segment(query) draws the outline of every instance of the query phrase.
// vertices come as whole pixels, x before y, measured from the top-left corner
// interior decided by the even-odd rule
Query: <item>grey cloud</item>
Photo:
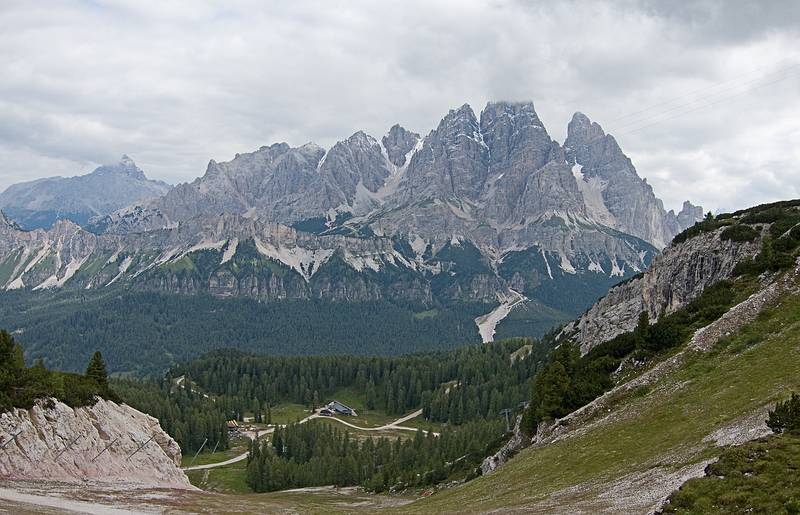
[[[800,33],[800,3],[790,0],[774,0],[759,2],[748,0],[699,0],[680,2],[667,2],[655,0],[640,0],[637,5],[650,15],[664,18],[669,22],[677,24],[677,28],[683,33],[691,35],[692,39],[700,41],[710,41],[720,43],[735,43],[760,38],[771,33],[786,31],[796,34]]]
[[[789,136],[800,114],[798,76],[721,104],[631,131],[674,103],[627,118],[619,117],[700,89],[714,93],[716,83],[778,71],[796,61],[800,41],[797,2],[769,2],[754,11],[746,2],[666,2],[623,0],[605,2],[437,1],[380,2],[265,2],[245,0],[217,3],[118,0],[92,3],[66,1],[50,5],[18,1],[5,2],[0,20],[0,186],[48,175],[84,172],[123,153],[131,154],[150,176],[175,183],[202,174],[209,159],[223,160],[279,140],[298,146],[311,140],[327,147],[361,129],[378,136],[396,122],[425,135],[449,109],[468,101],[478,111],[491,99],[532,100],[552,136],[562,141],[572,112],[581,110],[614,134],[669,207],[678,207],[685,197],[710,206],[738,206],[797,194],[795,177],[800,156]]]

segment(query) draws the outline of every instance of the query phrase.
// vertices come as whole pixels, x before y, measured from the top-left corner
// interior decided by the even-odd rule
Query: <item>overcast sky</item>
[[[0,190],[16,182],[47,176],[82,174],[127,152],[149,176],[177,184],[203,174],[209,159],[222,161],[280,140],[296,146],[312,140],[326,147],[360,129],[379,137],[395,122],[426,135],[448,110],[468,101],[478,113],[489,99],[532,100],[552,137],[562,143],[571,114],[580,110],[612,133],[669,209],[688,199],[712,209],[739,208],[766,201],[800,196],[800,1],[680,2],[639,1],[596,2],[438,1],[431,0],[282,2],[248,1],[0,1]]]

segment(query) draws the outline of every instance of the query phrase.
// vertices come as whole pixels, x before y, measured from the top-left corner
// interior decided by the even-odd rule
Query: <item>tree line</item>
[[[72,407],[93,405],[99,397],[119,402],[118,396],[109,386],[107,370],[101,354],[97,352],[90,358],[85,374],[66,373],[48,370],[41,360],[37,360],[32,367],[26,367],[22,348],[6,330],[0,330],[0,412],[8,411],[14,408],[30,409],[37,400],[55,398]]]
[[[180,446],[183,453],[198,451],[206,442],[206,449],[226,450],[229,446],[227,427],[228,413],[213,399],[167,380],[155,381],[148,380],[112,379],[114,389],[125,403],[158,419],[162,427]]]
[[[214,349],[227,348],[272,355],[394,355],[450,349],[480,340],[474,318],[488,310],[487,305],[479,303],[456,303],[437,309],[434,316],[416,316],[432,307],[405,305],[386,301],[366,302],[332,302],[309,300],[262,302],[247,298],[216,298],[209,295],[182,295],[110,288],[84,291],[65,290],[42,292],[18,291],[0,292],[0,327],[23,328],[26,357],[31,361],[42,358],[48,367],[68,371],[82,371],[91,354],[87,349],[101,350],[113,375],[161,377],[171,365],[188,361]]]
[[[232,417],[242,418],[246,411],[265,418],[268,407],[287,402],[317,407],[341,388],[349,388],[359,393],[366,409],[397,415],[422,407],[425,419],[456,424],[483,418],[499,418],[499,410],[516,407],[528,399],[530,380],[546,358],[549,344],[526,339],[512,339],[485,345],[464,347],[457,350],[392,357],[337,356],[281,357],[251,355],[229,350],[215,351],[184,365],[173,367],[167,376],[173,378],[182,376],[206,392],[217,396],[219,405],[228,410]],[[511,359],[515,351],[520,351],[519,356]]]
[[[349,486],[362,486],[372,491],[381,492],[394,488],[434,485],[457,473],[464,473],[472,477],[479,462],[501,444],[504,437],[503,424],[499,421],[484,421],[470,422],[457,429],[446,429],[439,437],[419,431],[411,438],[355,438],[348,432],[323,421],[316,421],[305,424],[293,424],[276,430],[270,442],[264,440],[251,443],[246,475],[248,485],[256,492],[264,492],[323,485]]]

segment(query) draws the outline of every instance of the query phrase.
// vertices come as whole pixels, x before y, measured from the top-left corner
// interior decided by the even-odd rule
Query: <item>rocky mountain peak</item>
[[[373,146],[377,145],[377,140],[363,131],[364,130],[359,130],[350,136],[346,141],[347,144],[353,145],[357,145],[363,148],[373,147]]]
[[[703,219],[704,215],[704,211],[702,206],[695,206],[688,200],[683,203],[681,211],[677,215],[677,220],[682,230],[683,230],[692,226],[698,221]]]
[[[480,126],[473,110],[467,103],[459,108],[451,111],[442,119],[437,128],[427,136],[421,149],[415,156],[407,172],[406,190],[403,195],[403,202],[419,201],[420,199],[455,197],[466,199],[477,199],[488,174],[489,150],[480,132]]]
[[[119,163],[124,166],[129,167],[136,167],[136,166],[132,158],[131,158],[126,154],[122,154],[121,158]]]
[[[118,163],[103,165],[94,170],[92,174],[102,175],[107,174],[114,174],[126,176],[139,181],[146,181],[147,177],[144,173],[127,154],[123,154]]]
[[[139,230],[185,220],[202,213],[246,213],[289,225],[332,217],[332,212],[355,215],[346,230],[362,230],[361,223],[377,234],[414,234],[437,241],[455,233],[470,235],[483,246],[508,247],[537,240],[532,228],[555,215],[569,224],[576,220],[589,221],[633,235],[662,249],[685,224],[693,223],[696,209],[687,206],[680,222],[676,213],[668,213],[612,136],[582,112],[575,113],[568,127],[568,136],[563,146],[551,139],[532,102],[489,101],[477,117],[469,103],[449,111],[425,138],[396,124],[379,141],[360,130],[325,151],[312,143],[294,149],[280,142],[222,163],[211,162],[206,175],[185,188],[177,188],[161,200],[149,204]]]
[[[572,164],[578,163],[585,167],[600,161],[607,163],[614,161],[628,160],[611,134],[606,134],[599,124],[590,120],[584,113],[576,112],[568,125],[567,138],[564,143],[567,159]],[[628,166],[614,166],[614,173],[632,173],[636,175],[635,169],[632,164]]]
[[[420,138],[418,134],[407,130],[396,123],[382,139],[382,142],[391,163],[398,167],[403,167],[406,163],[407,155],[416,145]]]
[[[471,106],[467,103],[466,103],[456,109],[451,109],[445,117],[441,121],[436,131],[441,131],[450,128],[473,127],[477,130],[479,126],[477,118]]]
[[[491,115],[495,118],[502,116],[513,118],[520,116],[525,116],[530,119],[534,120],[541,125],[541,123],[535,110],[533,102],[529,101],[514,102],[508,101],[496,101],[492,102],[488,102],[481,114],[482,119],[486,115]]]
[[[601,126],[582,113],[575,113],[568,127],[568,136],[564,144],[566,161],[570,164],[589,205],[595,205],[608,214],[604,221],[617,229],[650,241],[659,248],[663,248],[680,231],[683,224],[678,222],[675,214],[665,212],[663,204],[655,195],[651,186],[639,176],[632,162],[624,153],[613,136],[604,132]],[[693,224],[691,210],[684,214],[684,223]]]
[[[525,160],[528,170],[541,168],[547,162],[551,147],[552,141],[537,114],[532,102],[489,102],[481,113],[480,128],[483,140],[489,148],[493,167],[497,172],[507,160]]]
[[[269,151],[276,152],[280,152],[280,153],[288,151],[290,147],[287,143],[283,142],[276,143],[269,145],[261,146],[258,151],[261,152],[265,152]]]
[[[568,125],[568,139],[578,142],[588,142],[595,139],[604,137],[606,135],[601,126],[597,123],[590,120],[584,113],[576,112],[572,118]]]

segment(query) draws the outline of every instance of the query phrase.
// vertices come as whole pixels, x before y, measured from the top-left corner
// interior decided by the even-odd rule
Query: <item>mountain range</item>
[[[85,226],[91,218],[108,214],[136,202],[165,194],[171,188],[167,183],[147,179],[143,172],[128,155],[123,155],[118,163],[99,167],[89,174],[72,177],[50,177],[12,185],[0,194],[0,208],[24,229],[49,228],[59,219],[66,219]]]
[[[47,230],[24,231],[7,217],[0,218],[0,286],[6,290],[72,287],[89,290],[119,286],[184,294],[205,293],[220,297],[243,296],[264,300],[319,299],[330,301],[390,300],[428,308],[444,308],[462,302],[485,302],[487,314],[476,321],[484,341],[491,340],[497,324],[517,306],[529,301],[533,311],[556,310],[564,321],[582,312],[614,284],[643,270],[673,237],[702,218],[703,209],[686,202],[679,214],[666,210],[613,137],[580,112],[572,117],[563,146],[550,137],[531,103],[490,102],[477,117],[469,104],[450,111],[425,138],[396,124],[379,140],[360,131],[326,150],[312,143],[295,148],[280,142],[220,163],[211,160],[203,177],[170,189],[159,182],[163,194],[138,201],[129,193],[130,205],[106,214],[96,207],[97,216],[81,224],[61,220]],[[144,175],[127,157],[116,167],[102,167],[88,176],[124,176],[142,182]],[[18,184],[2,194],[7,199],[24,186]],[[50,207],[45,197],[27,206]],[[103,172],[123,168],[138,172],[126,174]]]

